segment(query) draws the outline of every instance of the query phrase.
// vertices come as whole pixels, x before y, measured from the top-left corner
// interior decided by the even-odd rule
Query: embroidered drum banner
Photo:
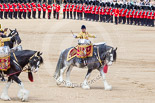
[[[84,58],[93,56],[93,45],[78,45],[77,50],[77,57],[80,58]]]
[[[10,67],[10,55],[6,57],[1,57],[0,60],[0,71],[7,71]]]

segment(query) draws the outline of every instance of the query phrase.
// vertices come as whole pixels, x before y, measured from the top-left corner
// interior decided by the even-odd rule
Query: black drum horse
[[[22,101],[26,101],[28,100],[28,96],[29,92],[24,88],[24,85],[18,77],[21,73],[23,71],[24,71],[24,68],[27,64],[27,68],[25,70],[28,70],[29,79],[30,78],[32,82],[32,72],[37,72],[39,68],[40,64],[44,63],[43,62],[42,56],[41,58],[42,53],[35,51],[27,50],[23,50],[21,51],[17,51],[13,54],[12,52],[11,55],[10,61],[11,67],[5,72],[3,73],[6,74],[8,76],[8,80],[4,89],[1,95],[1,99],[4,100],[11,100],[9,96],[8,95],[8,90],[13,80],[14,81],[20,86],[20,90],[18,94],[18,96]]]

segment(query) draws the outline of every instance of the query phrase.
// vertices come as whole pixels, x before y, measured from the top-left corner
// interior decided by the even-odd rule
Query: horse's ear
[[[117,46],[115,50],[116,52],[117,48]]]
[[[15,30],[16,31],[17,31],[16,27]]]
[[[9,29],[11,33],[13,30]]]
[[[37,54],[37,56],[39,56],[43,54],[39,51]]]

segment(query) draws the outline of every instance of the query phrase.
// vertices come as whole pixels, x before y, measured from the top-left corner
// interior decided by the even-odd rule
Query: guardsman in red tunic
[[[77,11],[77,20],[79,20],[79,11],[80,1],[78,1],[77,6],[76,13]]]
[[[14,5],[10,4],[9,9],[9,16],[12,20],[13,18],[13,13],[14,11],[13,6]]]
[[[7,4],[4,3],[3,6],[4,4],[4,12],[5,10],[4,14],[4,18],[7,19],[8,19],[8,13],[9,9]]]
[[[115,6],[114,14],[115,20],[115,24],[118,24],[119,10],[118,7],[120,6],[116,3]]]
[[[20,20],[21,19],[22,19],[23,8],[21,4],[19,3],[18,2],[19,10],[19,16],[18,14]]]
[[[85,20],[88,20],[89,16],[88,18],[89,14],[88,15],[89,11],[88,11],[90,7],[89,2],[86,2],[85,5],[85,11],[84,9],[85,16]]]
[[[100,18],[100,22],[104,21],[103,20],[103,16],[102,13],[104,9],[103,7],[103,3],[100,3],[101,7],[99,11]]]
[[[56,18],[56,3],[53,3],[52,8],[53,6],[53,17]]]
[[[99,19],[99,11],[101,7],[99,2],[97,2],[97,7],[95,13],[95,19],[97,23]]]
[[[24,9],[23,16],[25,20],[27,16],[27,6],[25,4],[23,5]]]
[[[140,9],[139,11],[140,7],[138,5],[137,9],[136,13],[137,12],[135,24],[136,26],[137,24],[140,25]]]
[[[70,5],[68,1],[67,2],[66,6],[67,4],[66,8],[67,14],[67,19],[69,19],[69,11]]]
[[[56,9],[56,10],[57,17],[56,17],[58,21],[59,17],[60,5],[58,4],[60,4],[58,0],[57,2]]]
[[[122,23],[122,13],[124,9],[120,6],[122,5],[120,5],[119,10],[119,24]]]
[[[150,26],[154,27],[154,23],[155,15],[155,7],[152,6],[151,8],[152,10],[151,9],[150,20]]]
[[[72,1],[70,1],[69,11],[70,13],[70,19],[72,19],[72,14],[73,8]]]
[[[94,22],[95,18],[95,13],[97,6],[96,7],[95,2],[93,2],[93,6],[91,14],[92,14],[92,18],[91,18]]]
[[[73,9],[74,21],[76,18],[76,13],[78,5],[77,4],[76,0],[75,0],[73,6],[74,6]]]
[[[132,5],[130,8],[130,15],[129,13],[130,21],[130,25],[134,24],[133,23],[133,16],[134,12],[133,7]]]
[[[142,6],[140,13],[140,20],[141,26],[143,26],[145,22],[145,18],[144,18],[146,14],[146,11],[142,10],[144,9]]]
[[[48,3],[47,7],[48,13],[48,19],[52,18],[51,17],[52,8],[51,3]]]
[[[32,6],[32,16],[35,20],[36,18],[36,12],[37,10],[35,2]]]
[[[3,15],[4,9],[2,4],[0,2],[0,18],[3,19]]]
[[[123,24],[127,23],[126,22],[126,14],[127,12],[126,5],[123,5],[123,10],[121,16],[122,16]]]
[[[111,6],[110,9],[110,22],[113,23],[113,16],[115,11],[113,2],[110,6]]]
[[[63,19],[65,19],[66,11],[66,6],[67,8],[66,1],[64,1],[63,4]]]
[[[42,7],[41,9],[41,4],[39,2],[37,5],[38,13],[38,17],[40,20],[41,13]]]
[[[127,9],[126,15],[127,23],[128,25],[129,23],[130,19],[129,21],[130,9],[129,11],[130,8],[128,4]]]
[[[43,3],[42,5],[43,15],[44,20],[46,17],[46,3]]]
[[[150,20],[152,14],[151,9],[151,7],[148,7],[148,11],[147,18],[147,26],[150,26],[151,22],[151,18]]]
[[[83,14],[84,6],[82,5],[83,3],[81,0],[79,8],[79,16],[80,18],[78,19],[82,20],[83,18]]]
[[[31,15],[32,9],[31,5],[28,3],[27,4],[28,9],[27,7],[28,11],[28,18],[31,19]]]
[[[17,4],[14,3],[13,5],[14,7],[14,18],[17,19],[17,17],[18,9]]]

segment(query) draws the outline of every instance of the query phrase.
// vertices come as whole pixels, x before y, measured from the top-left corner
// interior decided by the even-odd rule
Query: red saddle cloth
[[[68,61],[77,56],[79,58],[84,58],[93,56],[93,45],[78,45],[77,47],[73,48],[72,47],[68,53],[67,57],[67,61]]]
[[[0,71],[7,71],[10,67],[10,54],[9,56],[3,57],[0,58]]]

